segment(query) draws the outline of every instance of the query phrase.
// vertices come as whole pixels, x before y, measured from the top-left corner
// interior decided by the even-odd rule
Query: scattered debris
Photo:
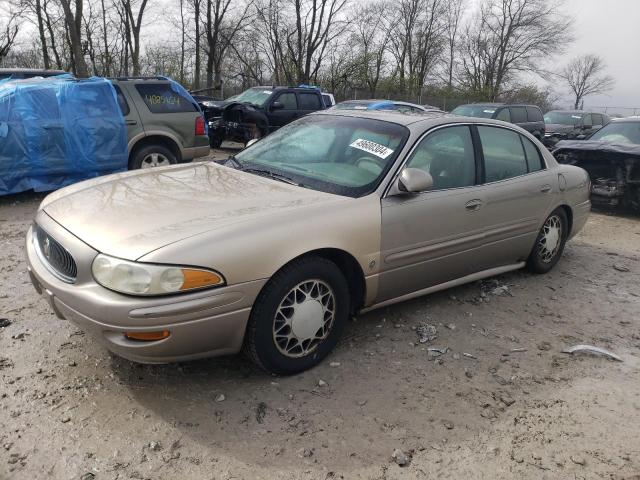
[[[577,456],[571,455],[570,458],[573,463],[583,466],[587,463],[586,462],[584,458],[580,456]]]
[[[12,323],[9,319],[5,318],[0,318],[0,328],[2,328],[10,326]]]
[[[427,350],[429,352],[433,352],[439,354],[445,354],[449,351],[448,347],[428,347]]]
[[[626,265],[617,263],[615,264],[613,264],[613,268],[618,271],[621,272],[629,272],[630,270]]]
[[[447,328],[451,330],[455,330],[456,329],[456,325],[452,323],[450,323],[446,325],[446,329]]]
[[[342,364],[339,362],[330,362],[330,367],[338,367]]]
[[[80,480],[92,480],[95,478],[95,474],[91,472],[87,472],[80,477]]]
[[[160,451],[162,448],[159,442],[153,441],[151,441],[148,446],[150,450],[155,451]]]
[[[0,357],[0,370],[5,369],[3,368],[8,368],[13,366],[13,362],[8,358]]]
[[[454,424],[451,422],[446,421],[442,424],[444,425],[446,429],[450,430],[454,428]]]
[[[392,454],[392,459],[397,465],[402,466],[400,467],[406,466],[410,463],[410,459],[403,451],[399,449],[395,449]]]
[[[509,351],[513,353],[527,352],[527,349],[525,348],[513,348]]]
[[[257,422],[261,424],[264,422],[264,417],[265,419],[267,408],[267,403],[260,401],[256,409],[256,413],[255,417]]]
[[[477,359],[477,357],[469,353],[463,352],[463,356],[469,358],[473,359]]]
[[[609,351],[599,347],[588,345],[579,344],[562,350],[562,353],[566,353],[571,354],[578,352],[586,352],[603,355],[613,359],[620,362],[624,361],[619,356]]]
[[[437,338],[437,329],[434,325],[428,324],[420,324],[416,329],[416,333],[418,334],[420,343],[425,343],[433,341]]]
[[[226,396],[223,394],[219,394],[215,399],[216,402],[222,402],[226,400]]]
[[[303,458],[308,458],[312,456],[314,452],[313,449],[305,448],[298,450],[298,455]]]
[[[550,343],[545,341],[546,342],[542,342],[537,345],[537,348],[542,351],[547,351],[551,350],[552,347]]]
[[[362,401],[358,401],[357,403],[359,406],[363,406],[367,404],[367,400],[360,400]]]
[[[71,417],[67,416],[66,416],[61,419],[62,424],[63,423],[67,423],[71,421]]]

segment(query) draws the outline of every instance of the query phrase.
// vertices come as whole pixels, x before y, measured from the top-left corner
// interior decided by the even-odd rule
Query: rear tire
[[[562,254],[569,234],[568,229],[569,224],[565,210],[562,208],[557,208],[546,219],[537,237],[532,251],[527,261],[527,268],[534,273],[547,273],[556,265]]]
[[[320,257],[303,257],[285,266],[272,277],[263,289],[253,306],[245,336],[244,351],[252,361],[267,372],[284,375],[297,373],[308,369],[320,363],[335,346],[347,321],[350,305],[348,284],[340,269],[332,262]]]
[[[173,152],[164,146],[160,145],[150,145],[142,148],[137,151],[129,163],[129,169],[131,170],[143,168],[149,168],[172,165],[177,163],[177,160]]]

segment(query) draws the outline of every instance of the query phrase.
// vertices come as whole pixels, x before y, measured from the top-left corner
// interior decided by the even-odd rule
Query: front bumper
[[[166,363],[236,353],[241,349],[246,326],[253,302],[266,281],[262,280],[186,294],[163,297],[144,298],[122,295],[104,288],[91,279],[90,264],[98,253],[71,234],[44,213],[39,211],[37,223],[70,252],[78,264],[78,275],[75,283],[68,283],[56,277],[45,265],[38,254],[31,227],[27,233],[26,248],[29,274],[36,290],[44,296],[58,317],[72,322],[88,333],[109,350],[125,358],[142,363]],[[162,340],[145,342],[126,339],[123,332],[153,332],[168,329],[170,336]]]

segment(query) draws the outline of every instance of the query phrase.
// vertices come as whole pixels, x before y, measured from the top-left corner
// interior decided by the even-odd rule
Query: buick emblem
[[[51,251],[51,247],[49,238],[45,238],[43,246],[43,253],[46,259],[48,260],[50,259]]]

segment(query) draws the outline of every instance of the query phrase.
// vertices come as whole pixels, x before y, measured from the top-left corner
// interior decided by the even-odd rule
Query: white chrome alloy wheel
[[[273,338],[278,349],[284,356],[296,358],[308,355],[328,336],[334,323],[335,313],[335,297],[331,288],[325,283],[320,280],[307,280],[300,283],[290,290],[279,305],[274,318],[273,327]]]
[[[558,215],[551,215],[546,221],[543,227],[541,236],[538,242],[538,253],[542,262],[547,263],[551,262],[557,253],[562,242],[562,221]]]
[[[167,157],[160,153],[150,153],[144,157],[141,164],[141,168],[150,168],[162,166],[167,166],[171,164],[171,163]]]

